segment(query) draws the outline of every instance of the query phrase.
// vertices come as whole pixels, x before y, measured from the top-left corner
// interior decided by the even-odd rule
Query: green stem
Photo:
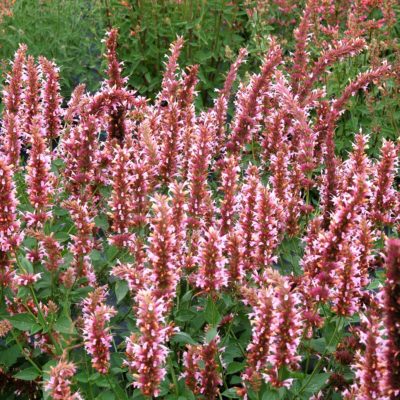
[[[13,338],[18,346],[21,352],[21,353],[25,358],[37,371],[41,376],[42,372],[39,366],[27,355],[17,337],[14,332],[14,330],[11,330],[11,335],[12,333]]]
[[[329,342],[320,358],[315,366],[314,370],[313,371],[307,380],[302,386],[295,396],[294,400],[298,398],[299,398],[300,394],[305,390],[312,379],[319,369],[322,363],[324,358],[328,351],[328,350],[336,336],[339,327],[340,327],[341,323],[341,319],[340,317],[335,327],[335,329]]]
[[[171,375],[175,389],[175,392],[178,397],[179,395],[179,389],[177,381],[177,378],[174,369],[171,357],[169,354],[168,359],[168,363]]]

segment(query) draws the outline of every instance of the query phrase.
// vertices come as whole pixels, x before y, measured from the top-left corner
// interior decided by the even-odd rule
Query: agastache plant
[[[52,59],[31,56],[25,44],[18,48],[3,87],[0,160],[0,398],[107,399],[151,398],[212,400],[230,398],[292,400],[315,399],[394,400],[400,397],[399,288],[399,146],[395,135],[399,107],[394,102],[399,81],[398,67],[390,47],[379,48],[381,28],[394,26],[390,10],[379,1],[335,2],[308,0],[304,6],[283,0],[258,3],[247,16],[250,25],[262,14],[279,21],[279,12],[287,17],[271,37],[253,37],[235,56],[224,40],[197,50],[205,62],[183,67],[180,62],[193,52],[194,35],[176,38],[167,54],[160,91],[152,98],[141,97],[128,83],[142,66],[126,69],[118,57],[126,52],[126,43],[119,45],[118,30],[110,27],[104,42],[104,77],[96,92],[81,82],[64,101],[63,73]],[[222,49],[233,56],[231,67],[207,55]],[[198,8],[174,2],[167,9],[191,14]],[[242,5],[231,1],[220,8],[221,17]],[[204,81],[207,59],[213,63],[213,81]],[[201,96],[214,82],[215,96],[207,100]],[[241,47],[243,18],[234,23]],[[217,13],[214,20],[222,33],[228,27]],[[136,43],[136,29],[144,29],[139,18],[129,40]],[[379,127],[382,114],[394,129]],[[225,70],[225,82],[216,76],[219,70]],[[167,13],[157,25],[170,19]],[[163,5],[153,2],[155,12]],[[131,9],[127,1],[119,6]],[[139,78],[145,83],[148,73]]]

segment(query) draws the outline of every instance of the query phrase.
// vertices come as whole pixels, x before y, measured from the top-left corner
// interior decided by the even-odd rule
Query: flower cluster
[[[369,42],[362,16],[373,10],[372,3],[383,12],[382,2],[356,1],[353,7],[330,6],[328,1],[308,0],[294,35],[294,56],[287,56],[286,43],[271,38],[259,71],[240,78],[234,100],[232,91],[248,52],[242,48],[210,107],[197,111],[203,70],[197,64],[182,70],[177,61],[185,46],[181,36],[171,45],[160,93],[152,100],[141,97],[129,87],[117,55],[118,31],[112,28],[105,37],[106,77],[95,94],[79,84],[65,105],[61,97],[59,69],[43,56],[36,61],[24,45],[19,46],[3,89],[3,115],[0,142],[0,307],[3,319],[0,323],[1,372],[16,379],[33,376],[32,387],[39,383],[37,372],[43,374],[46,390],[53,399],[81,399],[73,384],[88,392],[90,398],[143,396],[168,398],[172,389],[176,398],[268,398],[283,394],[289,398],[397,399],[400,395],[400,309],[400,241],[400,217],[398,166],[399,145],[388,138],[380,141],[375,133],[348,132],[347,109],[353,106],[351,99],[361,90],[357,103],[382,99],[398,77],[398,66],[375,62],[347,84],[328,74],[347,58],[358,57],[343,70],[357,65]],[[349,12],[349,32],[359,20],[359,35],[343,36],[335,24],[337,13]],[[355,133],[353,149],[344,155],[342,138]],[[280,9],[297,10],[291,1],[278,0]],[[382,144],[380,152],[367,148],[373,140]],[[84,374],[79,357],[90,355]],[[369,47],[364,59],[372,58]],[[339,148],[335,135],[342,135]]]
[[[85,342],[85,349],[92,357],[92,365],[99,373],[106,374],[109,368],[110,353],[110,349],[112,337],[109,331],[108,323],[115,314],[115,308],[108,306],[104,303],[106,295],[105,289],[103,287],[99,287],[93,292],[83,301],[82,308],[84,319],[83,335]]]

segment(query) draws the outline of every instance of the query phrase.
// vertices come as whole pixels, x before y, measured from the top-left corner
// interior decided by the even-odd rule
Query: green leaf
[[[216,337],[217,333],[218,333],[216,328],[215,327],[208,330],[205,336],[205,339],[206,343],[209,343]]]
[[[55,330],[61,333],[69,334],[73,334],[76,333],[72,320],[67,316],[65,315],[61,315],[57,320],[55,324],[54,325]]]
[[[7,350],[0,351],[0,364],[9,367],[15,364],[17,360],[21,355],[20,350],[18,345],[14,345],[9,348],[5,349]]]
[[[278,392],[277,391],[273,391],[269,389],[265,390],[262,397],[262,400],[278,400],[280,397]]]
[[[40,327],[36,322],[35,318],[29,314],[27,313],[21,313],[23,314],[19,314],[12,316],[6,318],[11,322],[12,326],[22,331],[27,331],[33,329],[37,329],[38,325]]]
[[[187,344],[196,345],[198,344],[190,335],[185,332],[178,332],[173,336],[171,341],[175,343],[182,344]]]
[[[237,393],[236,389],[235,388],[231,388],[229,389],[224,391],[222,394],[223,397],[231,398],[235,399],[239,399],[240,397]]]
[[[205,310],[205,319],[209,324],[213,325],[217,325],[221,318],[221,316],[214,301],[210,297],[207,302],[207,304]]]
[[[34,380],[39,376],[39,372],[34,367],[30,367],[21,371],[14,375],[14,378],[22,380],[30,381]]]
[[[321,373],[313,376],[311,380],[308,382],[308,378],[306,378],[305,382],[307,382],[307,386],[305,390],[306,393],[312,394],[316,393],[324,386],[328,379],[330,375],[331,374],[325,373]]]
[[[116,283],[115,288],[115,292],[117,300],[117,304],[118,304],[124,299],[127,294],[129,290],[128,283],[125,281],[118,280]]]
[[[24,270],[30,273],[34,273],[34,270],[32,265],[30,261],[28,261],[25,257],[21,257],[19,260],[21,265]]]
[[[95,398],[98,400],[115,400],[115,395],[110,391],[106,391],[102,393],[97,397]]]
[[[99,215],[94,218],[94,220],[96,227],[103,229],[105,231],[107,231],[109,227],[108,219],[106,215],[102,214],[104,215]]]
[[[233,374],[240,371],[244,368],[245,364],[244,362],[239,362],[233,361],[228,365],[227,372],[228,376],[229,374]]]

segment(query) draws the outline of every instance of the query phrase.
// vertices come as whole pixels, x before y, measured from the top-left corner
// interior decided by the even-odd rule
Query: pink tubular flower
[[[237,209],[237,203],[238,175],[240,171],[240,167],[238,166],[236,156],[231,156],[224,160],[224,168],[221,175],[221,190],[224,196],[221,202],[220,208],[221,216],[221,227],[220,229],[222,234],[226,234],[232,227],[234,222],[234,217],[236,213]]]
[[[367,180],[369,175],[371,171],[371,165],[370,161],[367,156],[366,152],[368,140],[367,136],[358,133],[355,137],[355,141],[353,145],[353,149],[346,161],[344,161],[340,169],[341,173],[343,177],[339,183],[338,192],[346,192],[352,184],[353,179],[355,175],[362,176]]]
[[[29,200],[34,209],[34,213],[27,213],[26,217],[28,226],[41,227],[51,217],[51,213],[49,209],[51,198],[54,193],[54,183],[55,177],[51,172],[50,157],[42,131],[40,118],[36,117],[32,120],[30,140],[31,140],[31,148],[27,168],[27,183]]]
[[[189,388],[191,388],[195,394],[201,394],[206,399],[213,399],[217,398],[219,391],[219,387],[222,383],[221,375],[219,371],[218,363],[216,360],[219,355],[220,350],[218,346],[220,340],[218,335],[208,343],[198,346],[188,346],[188,351],[183,354],[183,362],[185,369],[183,375]]]
[[[38,231],[29,230],[27,232],[28,236],[31,236],[38,240],[39,246],[39,259],[44,262],[44,266],[48,271],[53,272],[57,271],[62,263],[63,259],[62,254],[62,248],[57,240],[53,236],[52,234],[48,236]]]
[[[219,233],[214,227],[210,227],[209,229],[200,240],[197,261],[199,269],[196,275],[196,286],[207,293],[215,293],[227,286],[228,280],[228,273],[226,269],[226,260],[223,254],[226,238]]]
[[[254,223],[253,244],[253,257],[257,271],[262,271],[271,266],[276,260],[276,256],[274,256],[274,252],[279,244],[282,228],[282,211],[273,192],[271,192],[269,188],[263,187],[260,182],[257,188],[256,206],[255,209],[256,215]]]
[[[240,196],[241,200],[238,223],[239,227],[239,232],[242,238],[243,250],[243,263],[244,271],[247,272],[253,268],[253,261],[252,256],[254,253],[254,244],[253,240],[254,230],[254,225],[256,217],[256,211],[255,213],[256,203],[257,189],[260,181],[259,172],[256,166],[250,166],[246,172],[246,178],[244,183],[241,188]]]
[[[70,124],[73,122],[74,118],[78,116],[81,113],[83,104],[88,101],[88,97],[85,94],[86,87],[85,84],[80,84],[76,86],[71,95],[71,97],[68,103],[68,107],[65,113],[64,117],[64,121]]]
[[[215,134],[215,138],[216,146],[214,153],[218,155],[220,151],[225,144],[226,139],[225,132],[225,127],[227,114],[228,104],[231,93],[232,86],[236,78],[239,67],[244,62],[246,57],[248,53],[246,49],[242,48],[239,52],[238,56],[236,60],[231,66],[226,78],[223,89],[220,91],[218,96],[214,103],[214,106],[211,112],[217,126]]]
[[[59,400],[84,400],[79,393],[72,393],[70,387],[72,383],[71,378],[76,374],[76,368],[74,364],[63,360],[60,360],[56,366],[50,368],[50,377],[49,381],[45,383],[45,388],[49,393],[53,400]]]
[[[189,209],[190,225],[197,226],[201,223],[200,221],[211,211],[209,206],[211,201],[211,195],[207,183],[208,170],[211,159],[211,136],[212,126],[210,126],[210,121],[207,120],[200,123],[196,130],[191,153],[191,158],[189,162],[189,177],[188,175],[190,197],[189,202]]]
[[[14,281],[18,287],[22,287],[32,285],[38,281],[41,277],[42,274],[40,273],[35,274],[31,273],[22,273],[24,274],[19,274],[14,276]]]
[[[116,50],[117,46],[118,30],[116,29],[112,29],[106,33],[106,56],[108,64],[107,74],[108,78],[107,83],[110,88],[114,88],[119,89],[123,88],[127,80],[121,76],[122,72],[122,68],[118,60]]]
[[[96,283],[96,277],[90,260],[89,253],[94,249],[93,229],[95,225],[87,204],[83,203],[79,200],[71,200],[64,203],[64,207],[69,210],[76,229],[76,234],[71,236],[72,241],[69,247],[70,250],[73,255],[73,261],[72,265],[75,270],[76,277],[86,277],[88,280],[94,287]]]
[[[41,102],[43,121],[44,135],[49,142],[59,136],[61,128],[61,121],[62,111],[61,107],[62,99],[60,95],[59,74],[59,70],[54,63],[48,60],[44,57],[39,57],[40,69],[42,81],[41,98]]]
[[[133,239],[133,234],[129,232],[133,222],[132,211],[132,178],[130,174],[132,170],[132,163],[130,159],[130,155],[129,150],[125,147],[115,146],[115,155],[112,164],[112,192],[109,204],[111,209],[112,227],[113,236],[110,238],[110,242],[120,247],[129,247],[129,246]]]
[[[8,164],[12,165],[16,171],[19,169],[20,159],[21,146],[20,131],[21,129],[20,124],[20,120],[18,116],[9,112],[5,110],[2,123],[0,139],[2,139],[0,150],[6,156]]]
[[[353,96],[360,90],[364,90],[365,91],[370,84],[388,77],[391,71],[391,67],[385,63],[380,66],[363,73],[360,73],[357,78],[348,85],[343,92],[340,98],[335,101],[332,106],[332,112],[329,118],[334,122],[344,111],[343,109],[347,101]]]
[[[243,249],[242,238],[236,227],[228,233],[226,243],[225,251],[227,258],[227,266],[229,277],[229,281],[230,285],[235,285],[241,283],[245,275],[243,267]]]
[[[352,246],[352,241],[354,233],[354,226],[360,220],[360,215],[363,211],[368,191],[368,183],[361,174],[361,176],[355,176],[352,184],[347,191],[334,200],[336,212],[333,214],[331,223],[328,231],[319,231],[319,234],[307,245],[311,246],[310,252],[306,247],[306,254],[303,260],[303,265],[305,272],[311,279],[316,287],[309,290],[307,295],[313,296],[319,301],[323,301],[332,295],[330,289],[334,282],[335,270],[340,266],[339,274],[349,275],[353,276],[354,271],[351,263],[355,261],[346,261],[346,257],[344,251],[347,246]],[[348,277],[343,276],[343,288],[347,287],[347,281]],[[350,285],[355,288],[354,284],[359,285],[357,281],[352,281]]]
[[[178,37],[176,41],[170,45],[170,54],[165,65],[166,65],[165,71],[163,77],[162,85],[161,100],[171,101],[175,98],[178,89],[179,83],[176,77],[176,71],[178,67],[178,63],[177,62],[180,54],[183,47],[184,42],[183,37]]]
[[[62,156],[65,162],[64,177],[65,175],[67,186],[67,190],[71,192],[73,196],[83,200],[88,199],[94,188],[93,184],[98,178],[98,161],[99,157],[98,142],[99,125],[95,117],[91,116],[83,116],[78,125],[71,127],[69,133],[64,136],[61,145],[63,151]]]
[[[270,354],[267,361],[272,365],[264,376],[265,380],[269,382],[275,387],[286,386],[290,385],[291,380],[281,381],[278,373],[279,369],[284,366],[293,370],[297,369],[301,357],[297,354],[297,350],[300,343],[302,332],[302,316],[299,309],[300,303],[300,299],[299,294],[292,291],[288,280],[282,277],[275,289],[274,308],[275,317],[272,324],[271,329],[273,333],[270,346]]]
[[[372,185],[372,197],[370,201],[371,215],[372,218],[375,223],[384,224],[392,224],[395,219],[394,210],[398,194],[393,188],[393,184],[397,169],[398,163],[398,150],[393,142],[385,140],[381,148],[381,157],[379,163],[374,168],[374,179]]]
[[[252,327],[252,338],[250,343],[247,348],[246,362],[247,366],[242,376],[244,381],[249,383],[255,388],[259,387],[261,382],[261,373],[266,368],[269,354],[272,331],[272,325],[274,317],[273,310],[273,299],[274,295],[272,286],[267,286],[251,292],[251,296],[246,299],[246,303],[250,303],[252,310],[249,316]]]
[[[230,139],[226,146],[228,150],[235,154],[239,152],[242,147],[256,132],[258,127],[260,116],[260,112],[259,97],[268,84],[271,76],[276,66],[281,62],[282,54],[280,47],[275,42],[271,42],[270,48],[263,64],[259,75],[254,75],[251,79],[250,83],[246,86],[242,86],[237,96],[236,103],[236,114],[232,126],[232,131]]]
[[[22,242],[22,236],[19,232],[20,223],[17,219],[17,202],[15,197],[16,193],[14,184],[12,180],[11,167],[7,165],[6,161],[0,154],[0,252],[7,252],[16,247]]]
[[[183,146],[181,134],[182,133],[180,117],[180,111],[177,102],[173,102],[168,104],[166,110],[162,110],[161,117],[161,129],[162,133],[161,137],[162,143],[160,157],[161,164],[159,168],[162,181],[168,183],[176,178],[176,175],[178,171],[180,156]]]
[[[24,90],[22,95],[23,103],[23,108],[24,112],[22,118],[23,118],[22,127],[23,133],[26,139],[30,136],[31,130],[31,126],[33,119],[39,112],[39,91],[40,87],[39,82],[39,72],[34,60],[33,56],[27,56],[26,69],[25,85]]]
[[[187,230],[186,232],[187,224],[187,197],[188,193],[185,189],[185,185],[174,181],[171,186],[170,189],[172,196],[171,204],[172,212],[172,223],[174,228],[175,240],[175,247],[176,261],[178,268],[182,269],[184,266],[184,260],[187,249],[186,239],[187,237]]]
[[[336,267],[334,283],[332,291],[333,305],[333,309],[339,316],[351,316],[359,310],[359,302],[361,295],[361,282],[359,264],[359,252],[357,248],[346,242],[342,244],[340,261],[338,262]],[[356,234],[353,230],[352,235]]]
[[[153,207],[154,213],[151,223],[151,232],[149,240],[148,258],[151,266],[151,281],[154,288],[154,295],[157,297],[162,297],[167,305],[175,298],[176,286],[180,278],[180,272],[176,260],[176,238],[172,218],[172,211],[166,196],[156,195],[154,201]]]
[[[309,61],[309,54],[307,50],[307,46],[309,41],[309,37],[310,29],[312,25],[311,18],[313,10],[316,4],[316,0],[308,0],[305,6],[299,25],[294,31],[294,35],[296,42],[295,51],[293,57],[293,65],[291,69],[291,81],[294,93],[297,94],[306,75],[307,71],[307,65]]]
[[[104,287],[99,287],[93,292],[89,293],[88,297],[82,302],[83,310],[84,324],[83,333],[85,344],[85,348],[87,352],[92,358],[92,365],[99,373],[106,374],[109,368],[110,353],[109,349],[111,345],[112,338],[109,327],[107,326],[111,319],[116,313],[115,309],[104,304],[106,293]]]
[[[22,92],[22,87],[24,75],[24,66],[26,58],[27,45],[20,45],[14,56],[14,60],[12,64],[12,70],[11,74],[7,75],[6,85],[3,90],[3,101],[7,112],[16,116],[19,114],[21,104]]]
[[[163,299],[155,297],[151,289],[143,289],[138,291],[135,299],[137,304],[136,311],[137,318],[136,322],[139,329],[139,334],[133,333],[127,340],[126,354],[127,358],[125,363],[133,374],[135,380],[134,386],[140,389],[143,395],[148,396],[158,396],[159,392],[159,385],[166,375],[165,364],[168,352],[166,343],[173,332],[172,326],[166,326],[164,316],[167,310],[167,307]]]
[[[3,90],[3,100],[4,106],[2,126],[2,134],[0,137],[0,149],[6,156],[9,164],[13,165],[15,169],[19,169],[19,164],[21,145],[21,130],[23,111],[21,105],[23,81],[24,77],[24,68],[27,47],[21,44],[16,53],[13,61],[11,74],[7,74],[6,83]]]
[[[326,50],[323,51],[319,58],[315,63],[301,87],[300,98],[303,99],[308,95],[313,85],[321,76],[324,71],[335,62],[340,61],[349,56],[354,56],[360,53],[364,49],[366,48],[366,43],[364,39],[360,38],[347,38],[342,40],[336,41]]]
[[[288,87],[286,82],[281,73],[278,72],[275,74],[276,82],[273,86],[276,98],[279,103],[281,108],[284,112],[284,114],[292,118],[289,122],[291,135],[290,148],[296,167],[301,173],[300,182],[301,187],[308,189],[311,185],[310,176],[315,167],[314,150],[316,139],[316,134],[309,124],[308,108],[304,107],[299,104],[298,97],[293,94],[290,87]]]
[[[399,301],[400,295],[400,239],[388,239],[386,246],[386,281],[384,291],[384,322],[387,334],[385,354],[384,355],[385,361],[384,384],[385,394],[392,400],[398,399],[400,395],[400,305]]]
[[[361,342],[365,348],[363,352],[359,352],[356,356],[356,363],[354,366],[356,373],[356,378],[354,383],[348,393],[345,393],[345,399],[364,400],[377,400],[385,398],[381,388],[384,377],[383,360],[383,345],[381,323],[376,312],[374,310],[367,316],[362,315],[362,328],[359,333]]]
[[[152,184],[151,179],[151,167],[148,159],[144,154],[132,163],[132,169],[131,173],[132,181],[132,193],[131,197],[132,205],[132,224],[135,226],[144,226],[147,222],[147,215],[150,205],[149,196]]]

